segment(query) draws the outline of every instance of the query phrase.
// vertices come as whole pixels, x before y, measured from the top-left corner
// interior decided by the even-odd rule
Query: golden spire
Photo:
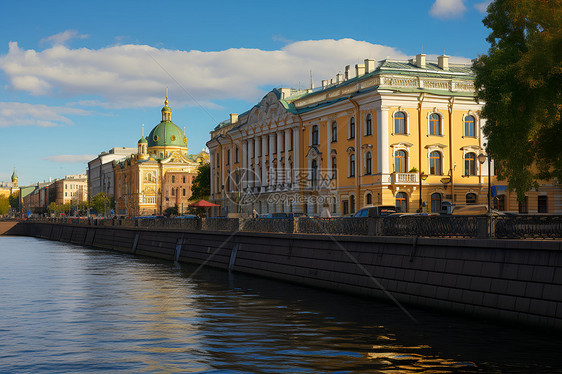
[[[166,87],[166,94],[165,105],[168,106],[168,87]]]

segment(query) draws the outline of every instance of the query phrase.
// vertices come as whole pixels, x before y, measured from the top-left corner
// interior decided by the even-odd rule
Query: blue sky
[[[309,87],[311,69],[316,87],[324,79],[331,79],[347,65],[352,65],[369,58],[379,60],[387,57],[405,60],[422,51],[431,59],[445,52],[453,61],[468,62],[489,49],[485,39],[489,32],[481,23],[489,0],[416,0],[353,2],[331,1],[175,1],[38,1],[0,2],[0,128],[2,142],[0,148],[0,181],[8,181],[15,165],[22,185],[86,171],[88,160],[113,147],[136,147],[144,123],[146,134],[160,121],[165,92],[168,85],[172,120],[186,131],[190,153],[198,153],[209,139],[209,131],[232,113],[241,113],[249,109],[274,87]]]

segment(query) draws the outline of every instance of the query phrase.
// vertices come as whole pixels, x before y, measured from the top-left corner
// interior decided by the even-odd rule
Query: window
[[[171,191],[171,195],[174,196],[175,196],[175,188],[172,188]]]
[[[466,195],[466,204],[476,204],[477,202],[477,195],[473,193],[469,193],[467,194]]]
[[[465,162],[465,176],[472,176],[476,175],[476,157],[475,153],[470,152],[472,153],[469,153],[465,154],[464,158]]]
[[[368,175],[372,174],[372,154],[369,150],[369,152],[367,152],[365,157],[366,173]]]
[[[172,183],[175,183],[175,176],[172,176],[171,179],[172,179]]]
[[[442,162],[441,153],[436,151],[434,151],[430,153],[430,174],[433,175],[441,175],[442,173]]]
[[[494,206],[495,209],[501,211],[505,211],[505,195],[501,194],[503,195],[498,195],[495,197],[493,202]]]
[[[373,194],[369,193],[366,196],[366,203],[367,205],[371,205],[372,203],[372,195]]]
[[[349,175],[350,177],[354,177],[355,175],[355,156],[353,153],[351,156],[350,154],[349,165]]]
[[[367,136],[372,135],[372,116],[371,114],[367,114],[365,126],[365,135]]]
[[[397,134],[406,134],[406,117],[404,112],[396,112],[394,118],[394,132]]]
[[[407,197],[406,193],[402,192],[398,192],[396,195],[396,207],[398,212],[402,212],[403,213],[407,212]]]
[[[548,197],[544,195],[540,195],[542,196],[538,196],[538,213],[548,213]]]
[[[332,179],[336,179],[337,177],[337,159],[336,157],[332,157]]]
[[[226,165],[229,165],[230,163],[231,156],[230,151],[230,150],[229,148],[227,151],[227,156]]]
[[[475,119],[473,116],[469,115],[465,117],[464,122],[464,135],[468,137],[475,137],[476,132],[475,129]]]
[[[344,216],[349,214],[349,202],[347,200],[343,200],[342,203],[342,208],[343,214]]]
[[[523,202],[517,202],[519,203],[518,212],[523,214],[527,214],[528,212],[528,198],[526,195],[525,198]]]
[[[239,149],[237,146],[235,149],[235,163],[239,163]]]
[[[406,152],[403,150],[399,150],[395,152],[395,172],[403,173],[407,171],[407,163]]]
[[[355,213],[355,197],[356,196],[352,195],[350,197],[350,212],[351,214]]]
[[[441,135],[441,118],[438,114],[434,113],[432,113],[429,118],[430,126],[430,135]]]
[[[332,124],[332,142],[337,142],[337,123],[335,120]]]
[[[312,128],[312,145],[318,145],[319,143],[319,132],[318,125],[314,125]]]
[[[312,187],[315,187],[317,182],[317,177],[318,165],[316,160],[312,160],[311,165],[311,183]]]
[[[183,196],[186,196],[186,190],[184,187],[183,192]]]
[[[353,117],[351,117],[349,125],[349,139],[351,139],[355,138],[355,118]]]
[[[186,183],[186,178],[184,175],[182,178],[182,183]]]
[[[439,213],[441,210],[442,195],[438,193],[433,193],[431,196],[431,212],[435,213]]]

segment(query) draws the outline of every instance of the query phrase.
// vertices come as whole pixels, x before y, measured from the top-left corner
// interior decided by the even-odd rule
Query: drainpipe
[[[356,113],[355,119],[355,141],[356,167],[355,176],[356,192],[355,211],[357,211],[360,207],[361,198],[360,193],[360,183],[362,180],[362,176],[360,182],[360,172],[362,171],[361,166],[361,161],[362,159],[360,150],[358,146],[362,142],[360,141],[361,133],[360,105],[349,95],[348,100],[354,105]]]
[[[419,168],[418,172],[419,172],[418,178],[420,179],[420,187],[419,194],[420,194],[419,201],[420,199],[419,205],[421,210],[422,200],[421,188],[422,180],[421,182],[422,164],[422,130],[421,132],[422,126],[422,106],[425,96],[422,92],[418,98],[418,140],[419,138],[418,145],[418,156]]]

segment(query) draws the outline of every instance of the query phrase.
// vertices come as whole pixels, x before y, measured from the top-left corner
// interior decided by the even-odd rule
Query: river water
[[[484,321],[477,321],[408,307],[417,323],[392,304],[337,294],[245,275],[204,268],[194,275],[194,266],[154,260],[64,243],[21,237],[0,237],[0,373],[167,373],[176,372],[247,373],[543,373],[562,372],[562,336]]]

